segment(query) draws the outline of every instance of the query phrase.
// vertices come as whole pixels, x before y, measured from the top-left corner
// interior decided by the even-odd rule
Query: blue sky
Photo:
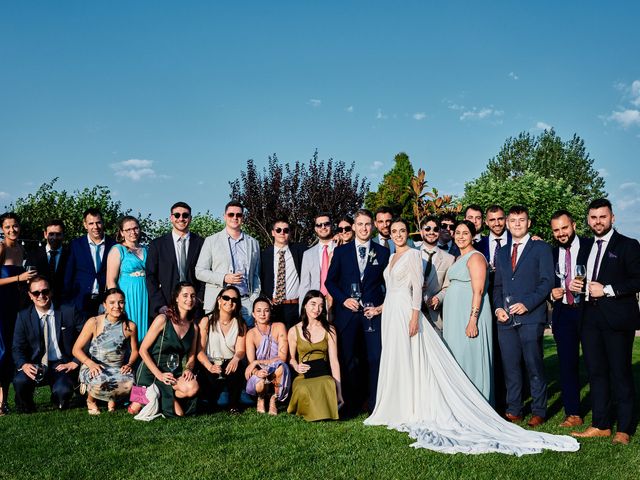
[[[636,213],[640,204],[640,50],[640,2],[515,2],[292,2],[46,1],[12,2],[0,1],[0,157],[3,181],[0,185],[0,205],[4,205],[58,175],[60,187],[71,190],[97,184],[108,185],[122,205],[160,218],[177,199],[189,202],[195,210],[220,214],[229,193],[228,181],[235,179],[250,157],[261,167],[273,152],[284,162],[307,161],[317,147],[321,159],[332,158],[351,164],[375,186],[400,150],[409,154],[415,168],[425,168],[429,182],[443,193],[461,194],[465,182],[477,177],[507,138],[525,130],[536,134],[551,125],[564,140],[578,133],[605,178],[621,232],[640,238],[640,221]]]

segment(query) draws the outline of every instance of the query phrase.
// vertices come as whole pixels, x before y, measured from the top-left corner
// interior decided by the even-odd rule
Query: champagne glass
[[[373,315],[367,313],[368,309],[374,308],[376,306],[371,302],[364,302],[363,305],[365,313],[365,318],[366,316],[369,321],[369,325],[365,332],[375,332],[375,329],[373,328],[372,321]]]
[[[575,268],[575,274],[574,278],[577,280],[580,280],[584,282],[586,279],[586,266],[584,265],[576,265]],[[576,303],[580,302],[580,301],[582,297],[582,289],[581,291],[574,294],[574,300]]]
[[[224,361],[223,357],[219,356],[213,358],[213,363],[214,365],[222,367]],[[221,370],[217,377],[219,381],[220,380],[224,379],[224,377]]]
[[[35,365],[36,369],[35,378],[35,382],[39,384],[40,383],[44,380],[45,374],[45,367],[43,364],[39,363]]]

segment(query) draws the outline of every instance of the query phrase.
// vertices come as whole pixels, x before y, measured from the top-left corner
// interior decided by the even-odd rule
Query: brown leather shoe
[[[585,431],[581,432],[571,432],[571,435],[575,437],[582,438],[607,437],[611,436],[611,429],[599,429],[590,425]]]
[[[583,425],[583,421],[581,417],[577,415],[570,415],[565,418],[565,420],[559,425],[560,427],[569,428]]]
[[[617,432],[614,436],[613,441],[612,439],[612,444],[617,444],[628,445],[630,441],[630,435],[622,432]]]
[[[505,413],[505,419],[510,422],[513,423],[521,422],[523,419],[523,417],[519,415],[514,415],[509,413]]]
[[[527,423],[528,427],[537,427],[541,425],[545,422],[544,418],[538,415],[533,415]]]

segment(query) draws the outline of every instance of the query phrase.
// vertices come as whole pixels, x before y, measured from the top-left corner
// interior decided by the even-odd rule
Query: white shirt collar
[[[87,239],[90,245],[91,244],[99,246],[105,243],[105,240],[106,236],[103,236],[100,242],[96,243],[92,240],[88,234],[87,235]]]
[[[172,231],[172,236],[174,243],[177,243],[180,238],[184,238],[184,240],[189,240],[190,238],[190,232],[188,232],[183,236],[181,236],[178,234],[173,230]]]
[[[601,237],[595,237],[595,241],[599,240],[603,240],[605,244],[606,243],[609,243],[614,232],[613,227],[608,233]]]

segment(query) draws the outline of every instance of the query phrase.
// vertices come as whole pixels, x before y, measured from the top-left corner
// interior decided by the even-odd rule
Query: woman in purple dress
[[[270,415],[277,415],[277,408],[276,401],[282,402],[288,398],[290,387],[290,371],[286,363],[288,350],[287,331],[285,325],[279,322],[271,323],[271,303],[267,297],[260,297],[253,303],[253,314],[255,321],[255,326],[248,332],[246,342],[246,353],[249,364],[245,373],[247,379],[246,392],[251,395],[258,396],[257,413],[265,413],[268,405],[268,411]]]

